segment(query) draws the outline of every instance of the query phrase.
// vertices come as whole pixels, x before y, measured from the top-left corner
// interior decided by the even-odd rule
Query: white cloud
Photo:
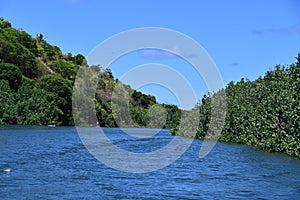
[[[262,35],[274,33],[279,34],[277,33],[282,34],[300,34],[300,24],[296,24],[288,27],[280,28],[275,28],[265,29],[257,30],[253,31],[253,34],[256,35]]]
[[[155,59],[155,60],[171,58],[176,57],[178,56],[187,58],[188,57],[193,57],[196,55],[189,54],[185,52],[179,47],[175,47],[171,48],[166,48],[166,50],[158,49],[147,48],[145,49],[139,50],[138,52],[140,56],[146,59]]]
[[[297,24],[295,25],[291,27],[290,27],[288,31],[290,32],[288,33],[295,34],[300,34],[300,24]]]

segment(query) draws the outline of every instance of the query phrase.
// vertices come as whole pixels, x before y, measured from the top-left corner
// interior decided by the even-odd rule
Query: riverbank
[[[219,141],[247,145],[270,152],[281,152],[296,157],[300,157],[300,65],[300,53],[296,62],[288,66],[275,66],[274,70],[267,71],[265,75],[253,81],[242,78],[239,82],[231,82],[225,87],[226,99],[226,106],[227,104],[225,123],[220,136]],[[207,95],[202,98],[201,104],[196,107],[200,113],[200,121],[196,138],[204,139],[208,131],[211,118],[211,101],[217,94]],[[217,121],[223,120],[214,115]]]

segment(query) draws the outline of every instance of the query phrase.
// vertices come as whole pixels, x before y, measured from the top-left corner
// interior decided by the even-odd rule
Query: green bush
[[[17,91],[22,82],[22,74],[18,67],[15,66],[15,65],[8,63],[0,63],[0,79],[7,80],[9,83],[11,89],[15,91]]]

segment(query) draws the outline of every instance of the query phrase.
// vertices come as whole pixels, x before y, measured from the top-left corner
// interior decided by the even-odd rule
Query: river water
[[[202,141],[195,140],[190,147],[179,159],[162,169],[147,173],[129,173],[110,168],[93,157],[81,142],[75,128],[71,127],[4,126],[0,128],[0,199],[300,199],[300,160],[280,154],[258,151],[246,146],[221,143],[217,143],[209,155],[201,159],[198,156]],[[121,129],[107,128],[103,130],[115,144],[121,144],[119,148],[139,153],[153,151],[166,145],[174,138],[164,129],[158,134],[152,137],[145,138],[127,139],[120,135]],[[153,129],[132,129],[136,132],[151,132]]]

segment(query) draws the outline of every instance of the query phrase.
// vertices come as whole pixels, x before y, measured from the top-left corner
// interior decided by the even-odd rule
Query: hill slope
[[[150,95],[146,95],[134,90],[114,79],[110,69],[104,69],[99,66],[88,66],[85,57],[80,54],[73,56],[71,53],[63,54],[59,47],[51,45],[47,42],[42,34],[33,37],[24,31],[13,28],[9,22],[0,18],[0,120],[0,124],[39,125],[45,125],[54,122],[58,125],[74,125],[72,114],[72,92],[73,86],[77,72],[80,67],[90,68],[97,73],[99,79],[97,93],[96,91],[94,102],[99,124],[102,126],[114,127],[118,126],[114,119],[111,107],[111,93],[118,84],[122,89],[119,101],[127,101],[121,97],[127,94],[132,94],[130,101],[130,113],[132,114],[133,122],[122,121],[124,126],[139,126],[144,127],[149,124],[149,118],[147,114],[151,106],[157,104],[155,97]],[[179,111],[176,106],[168,105],[164,105],[168,109],[169,107],[170,116]],[[118,107],[115,111],[121,115],[124,110],[129,109],[126,107]],[[173,123],[171,117],[167,124]],[[126,120],[129,116],[120,116]],[[94,125],[97,122],[88,122]]]

